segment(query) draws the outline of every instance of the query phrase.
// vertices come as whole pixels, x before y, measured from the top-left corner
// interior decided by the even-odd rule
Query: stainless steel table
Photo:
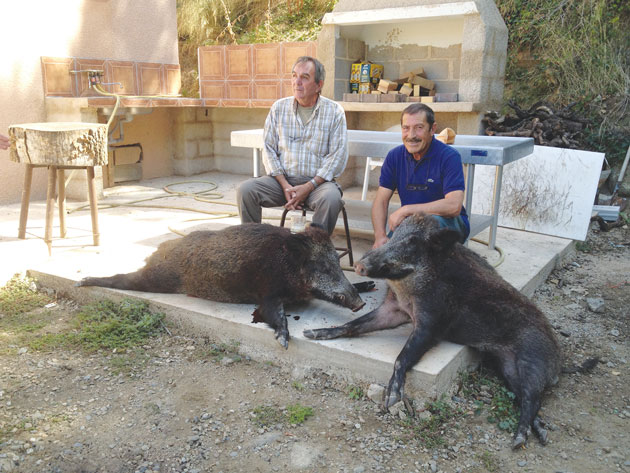
[[[530,138],[477,136],[473,135],[457,135],[453,147],[459,151],[466,170],[466,191],[465,206],[470,215],[471,231],[471,237],[477,234],[486,228],[490,227],[489,248],[494,249],[496,241],[496,233],[498,222],[503,166],[531,154],[534,148],[534,140]],[[350,156],[377,158],[384,158],[391,149],[402,144],[401,132],[393,132],[357,130],[348,130],[348,147]],[[492,210],[490,215],[474,215],[470,214],[472,206],[472,192],[474,181],[474,170],[476,165],[488,165],[495,166],[495,176],[493,190]],[[262,129],[234,131],[231,134],[231,146],[246,147],[253,149],[254,176],[259,177],[259,164],[264,143]]]

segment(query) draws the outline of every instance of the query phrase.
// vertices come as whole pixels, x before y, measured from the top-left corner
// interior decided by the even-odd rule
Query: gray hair
[[[315,70],[314,80],[318,83],[325,80],[325,76],[326,74],[324,66],[319,60],[310,56],[302,56],[297,58],[297,59],[293,66],[292,71],[297,64],[309,62],[313,63]]]
[[[427,105],[423,103],[416,102],[406,107],[403,111],[401,117],[401,125],[402,123],[402,119],[404,115],[414,115],[424,111],[427,123],[432,127],[435,122],[435,118],[434,111]]]

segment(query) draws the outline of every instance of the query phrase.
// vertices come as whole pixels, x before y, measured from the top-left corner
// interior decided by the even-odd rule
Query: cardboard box
[[[358,93],[361,94],[370,94],[372,90],[372,84],[368,82],[369,83],[360,83]]]
[[[435,97],[433,96],[421,96],[420,98],[422,103],[432,103],[435,101]]]
[[[397,89],[398,85],[396,82],[389,81],[381,78],[378,84],[378,90],[384,94]]]
[[[409,102],[420,102],[422,98],[423,97],[416,96],[408,96],[406,101]]]
[[[344,93],[343,96],[343,101],[346,102],[359,102],[360,100],[360,95],[357,93]]]
[[[359,63],[353,63],[351,66],[351,70],[350,83],[354,83],[358,84],[360,81],[361,68],[362,62],[357,62]]]
[[[364,83],[370,82],[376,85],[382,77],[384,70],[384,66],[379,64],[375,64],[370,62],[366,62],[361,64],[361,68],[359,82]]]

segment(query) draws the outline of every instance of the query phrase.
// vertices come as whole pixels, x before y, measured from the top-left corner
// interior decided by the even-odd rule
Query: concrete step
[[[348,310],[320,301],[313,301],[306,305],[287,307],[289,330],[291,337],[287,351],[281,347],[274,338],[272,330],[265,324],[252,324],[253,304],[233,304],[219,303],[177,294],[158,294],[93,287],[74,287],[75,280],[44,269],[28,271],[41,284],[82,303],[104,299],[118,300],[133,298],[148,302],[153,309],[164,312],[170,322],[186,332],[198,335],[205,334],[223,343],[239,342],[239,352],[258,361],[269,361],[295,371],[296,376],[304,375],[310,370],[321,370],[351,383],[378,383],[386,386],[392,374],[395,361],[411,330],[411,326],[407,325],[391,330],[377,332],[356,338],[348,338],[325,341],[313,341],[302,336],[303,330],[341,325],[358,316]],[[406,393],[414,397],[435,397],[446,391],[453,383],[459,371],[476,366],[477,356],[472,349],[444,341],[432,349],[407,374]],[[378,281],[376,290],[364,296],[367,305],[360,313],[366,313],[379,305],[385,294],[385,283]],[[348,278],[355,282],[363,279],[348,273]]]
[[[133,271],[143,266],[144,260],[164,240],[176,237],[167,229],[172,228],[186,232],[198,229],[219,229],[239,222],[233,217],[199,223],[197,215],[173,209],[116,207],[99,212],[101,247],[92,246],[89,212],[75,212],[68,215],[68,238],[53,240],[52,256],[48,256],[45,244],[30,232],[42,233],[46,202],[31,203],[27,241],[1,235],[16,235],[20,204],[0,209],[0,256],[7,274],[27,269],[43,285],[82,302],[102,298],[136,297],[147,301],[156,308],[165,312],[170,320],[195,335],[204,335],[223,342],[237,340],[242,352],[258,360],[268,360],[299,372],[309,368],[320,369],[353,382],[388,384],[397,357],[412,330],[409,325],[356,338],[325,341],[311,341],[302,336],[302,330],[343,324],[379,305],[385,296],[385,282],[377,281],[377,290],[365,295],[366,307],[358,314],[318,300],[304,306],[288,308],[291,339],[286,352],[275,340],[271,330],[263,324],[251,324],[254,305],[224,304],[183,296],[73,287],[76,281],[87,276],[104,276]],[[571,240],[503,228],[497,232],[497,251],[491,251],[483,244],[471,242],[469,247],[487,258],[490,263],[497,263],[503,254],[504,260],[497,268],[499,274],[519,290],[529,296],[557,265],[569,255],[573,247]],[[442,342],[409,371],[406,392],[411,395],[438,395],[448,389],[456,378],[458,370],[473,367],[476,359],[471,349]],[[181,178],[152,180],[141,185],[117,187],[115,195],[104,197],[102,204],[139,198],[145,194],[153,194],[170,182],[176,182]],[[352,198],[352,192],[345,192],[351,229],[371,229],[369,214],[371,202]],[[243,177],[212,173],[197,178],[219,182],[227,201],[234,201],[234,190]],[[371,236],[364,234],[351,239],[356,261],[373,245]],[[182,205],[207,210],[214,207],[207,203],[174,198],[171,206],[176,207]],[[265,209],[264,215],[279,219],[282,209]],[[363,280],[351,271],[347,277],[353,281]],[[344,238],[336,231],[334,238],[342,242]],[[478,236],[486,240],[487,230]]]

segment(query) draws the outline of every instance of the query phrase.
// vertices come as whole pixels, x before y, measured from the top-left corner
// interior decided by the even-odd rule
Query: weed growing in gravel
[[[307,406],[303,406],[299,404],[295,404],[287,406],[287,419],[289,423],[297,425],[301,424],[309,417],[313,415],[313,409]]]
[[[447,435],[447,431],[455,426],[456,422],[464,416],[464,411],[458,407],[453,407],[442,395],[441,399],[425,403],[425,408],[431,413],[430,417],[417,420],[413,418],[409,417],[404,421],[411,429],[412,435],[415,438],[427,448],[435,448],[445,444],[445,435]]]
[[[358,400],[362,399],[365,395],[364,391],[363,390],[360,386],[349,386],[348,391],[349,398],[354,400]]]
[[[301,383],[298,381],[296,380],[292,382],[292,387],[297,390],[299,391],[303,391],[305,388],[305,386]]]
[[[38,292],[33,279],[15,274],[0,290],[0,317],[4,315],[10,317],[27,313],[36,308],[42,307],[52,301],[50,297],[42,293]]]
[[[499,428],[508,432],[514,433],[518,424],[519,412],[515,404],[515,395],[505,387],[503,381],[492,375],[487,370],[482,370],[474,372],[467,372],[460,375],[460,389],[464,396],[469,398],[471,397],[475,399],[476,414],[481,415],[487,408],[488,412],[487,420],[491,423],[496,423]]]
[[[284,421],[284,416],[281,410],[275,407],[271,406],[257,406],[253,411],[253,420],[258,426],[263,427],[268,427],[277,424],[282,424]]]
[[[591,244],[587,241],[577,241],[575,245],[576,250],[581,252],[588,253],[592,252],[592,248]]]
[[[487,471],[491,473],[495,472],[499,470],[499,464],[496,457],[491,453],[487,451],[482,453],[480,460],[482,464]]]
[[[14,424],[3,424],[0,428],[0,441],[1,441],[10,436],[14,436],[18,435],[26,430],[26,420],[21,421]]]
[[[297,425],[302,424],[307,418],[312,416],[314,413],[312,407],[304,406],[297,404],[287,406],[285,410],[271,406],[259,406],[253,409],[253,420],[259,427],[267,427],[279,424],[286,425],[286,424]]]

